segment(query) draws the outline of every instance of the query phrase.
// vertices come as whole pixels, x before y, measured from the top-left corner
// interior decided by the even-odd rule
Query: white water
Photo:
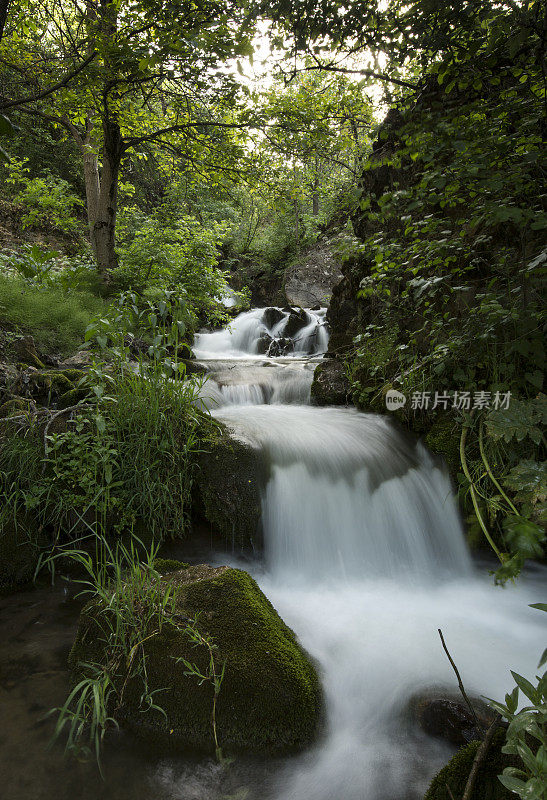
[[[311,408],[300,389],[311,382],[310,372],[301,363],[299,377],[284,372],[288,365],[270,360],[264,365],[227,362],[211,364],[218,397],[209,395],[216,416],[260,447],[271,465],[271,476],[263,496],[263,523],[266,553],[266,574],[256,574],[264,591],[319,665],[326,696],[328,721],[325,737],[313,750],[282,765],[267,796],[275,800],[419,800],[436,770],[449,758],[450,750],[416,730],[403,712],[413,692],[435,686],[455,687],[454,676],[440,644],[437,629],[441,627],[469,692],[500,698],[512,684],[509,668],[531,677],[546,639],[542,613],[528,608],[530,602],[545,601],[545,570],[506,589],[496,588],[484,570],[475,570],[468,553],[447,475],[420,445],[416,446],[381,416],[360,414],[350,409]],[[224,353],[241,355],[245,328],[248,352],[255,346],[247,322],[261,318],[256,311],[235,320],[232,333],[207,334],[199,340],[200,358],[218,358],[218,343],[223,341]],[[295,381],[284,397],[279,387]],[[261,335],[256,324],[253,336]]]
[[[269,309],[255,309],[241,314],[225,329],[213,332],[204,332],[196,336],[193,350],[198,359],[215,359],[261,357],[268,354],[268,347],[271,343],[285,338],[291,312],[273,307]],[[325,321],[326,308],[317,311],[306,310],[304,322],[291,339],[292,344],[286,356],[298,357],[324,354],[329,339]]]

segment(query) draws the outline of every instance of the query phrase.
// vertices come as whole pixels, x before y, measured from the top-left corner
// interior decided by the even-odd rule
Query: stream
[[[1,602],[0,633],[5,644],[0,662],[0,782],[8,789],[7,800],[84,798],[116,800],[420,800],[435,772],[447,761],[454,749],[420,732],[407,710],[411,696],[433,687],[455,688],[455,678],[436,631],[441,628],[469,693],[500,698],[513,684],[510,668],[531,679],[544,646],[545,626],[542,614],[527,605],[546,600],[546,569],[537,565],[527,570],[516,586],[495,587],[486,566],[474,563],[467,549],[456,503],[445,468],[421,445],[398,429],[387,416],[309,405],[313,371],[329,345],[324,309],[304,312],[298,321],[290,310],[256,309],[239,315],[227,330],[199,333],[194,344],[195,358],[209,370],[201,398],[217,418],[266,454],[272,471],[263,493],[264,557],[255,563],[203,547],[190,554],[185,544],[172,545],[168,556],[195,562],[230,563],[248,570],[318,664],[326,695],[327,723],[324,737],[309,751],[293,758],[269,760],[238,758],[228,769],[192,756],[155,754],[121,732],[108,744],[105,765],[107,780],[103,785],[92,764],[63,761],[60,746],[44,751],[53,723],[40,720],[48,708],[62,701],[69,681],[64,664],[77,621],[79,604],[70,585],[18,593]]]

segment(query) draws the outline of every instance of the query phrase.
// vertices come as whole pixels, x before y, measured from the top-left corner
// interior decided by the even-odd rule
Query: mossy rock
[[[159,573],[163,575],[183,569],[186,569],[190,564],[173,559],[156,558],[154,562],[154,567]]]
[[[0,406],[0,418],[7,418],[16,415],[25,414],[29,414],[35,409],[35,405],[32,400],[16,396],[8,400],[1,405]]]
[[[244,549],[254,549],[261,546],[261,491],[267,480],[267,467],[259,450],[246,441],[231,434],[225,426],[221,426],[220,431],[213,440],[206,444],[207,451],[198,454],[195,481],[196,490],[194,506],[225,540],[228,546]]]
[[[311,400],[318,406],[341,405],[348,405],[350,394],[350,386],[344,365],[339,361],[335,359],[326,359],[316,367],[311,388]]]
[[[505,731],[501,728],[494,736],[488,752],[479,769],[475,785],[470,800],[514,800],[515,795],[507,790],[497,778],[507,766],[519,766],[515,757],[503,754],[501,750],[505,742]],[[425,795],[423,800],[451,800],[447,785],[455,798],[462,798],[477,750],[480,745],[480,741],[473,741],[460,749],[435,777]]]
[[[5,593],[13,590],[18,586],[29,582],[33,577],[39,554],[39,548],[37,528],[32,519],[26,515],[18,514],[14,516],[4,513],[0,518],[0,593]]]
[[[320,731],[323,717],[323,700],[319,679],[309,657],[252,578],[244,571],[227,567],[199,565],[168,573],[162,580],[176,591],[179,627],[167,623],[160,632],[142,643],[150,690],[166,716],[152,709],[143,713],[140,705],[143,686],[141,678],[131,678],[125,683],[123,672],[117,676],[118,690],[124,685],[122,706],[117,715],[122,723],[140,737],[164,747],[189,748],[207,751],[214,750],[211,715],[213,698],[212,686],[186,674],[187,667],[177,659],[184,659],[205,671],[209,662],[209,648],[193,643],[184,628],[185,620],[196,618],[196,628],[215,643],[214,657],[217,669],[226,666],[215,712],[219,744],[225,752],[283,753],[299,750],[312,743]],[[77,637],[69,657],[69,663],[76,681],[86,672],[81,663],[100,662],[105,655],[101,648],[100,606],[93,600],[82,610]]]
[[[448,414],[441,414],[436,418],[425,437],[425,442],[431,451],[436,454],[441,455],[445,460],[451,475],[455,479],[457,474],[461,469],[460,454],[459,450],[460,442],[460,431],[453,417]]]

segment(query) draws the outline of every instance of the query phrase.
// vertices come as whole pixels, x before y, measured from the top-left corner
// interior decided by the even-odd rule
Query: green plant
[[[78,233],[80,225],[76,215],[78,210],[84,206],[83,202],[73,191],[68,183],[45,170],[41,176],[31,177],[27,159],[12,158],[7,168],[8,172],[6,183],[15,189],[14,201],[22,206],[24,210],[21,220],[23,227],[42,225],[50,226],[64,233],[71,234]]]
[[[506,736],[506,743],[502,749],[504,753],[517,756],[522,760],[522,768],[507,767],[498,778],[504,786],[523,800],[545,800],[547,796],[547,671],[537,676],[535,685],[519,674],[511,671],[516,685],[512,692],[506,694],[504,703],[489,700],[490,705],[509,723]],[[543,653],[538,666],[539,670],[547,664],[547,648]],[[519,690],[526,697],[528,704],[519,709]],[[547,604],[537,603],[530,606],[547,613]]]
[[[92,318],[99,315],[105,308],[105,302],[89,292],[75,291],[68,294],[60,288],[51,285],[29,286],[27,282],[18,277],[12,277],[0,273],[0,324],[33,336],[39,352],[59,352],[64,355],[72,354],[84,341],[85,331]]]
[[[37,568],[49,567],[54,570],[58,561],[70,561],[82,570],[85,576],[76,580],[84,587],[81,594],[91,596],[86,609],[92,610],[97,638],[94,647],[98,660],[77,664],[84,677],[74,686],[62,707],[53,709],[49,714],[57,714],[54,739],[66,733],[66,750],[81,757],[94,753],[102,775],[101,750],[105,735],[110,728],[118,726],[118,718],[124,702],[124,695],[129,683],[140,686],[140,711],[144,713],[154,710],[166,716],[156,697],[161,690],[149,691],[145,643],[161,633],[165,625],[186,633],[196,645],[206,646],[210,654],[210,675],[200,676],[203,680],[212,680],[214,685],[213,718],[223,673],[217,674],[213,656],[214,642],[200,634],[196,627],[197,620],[182,619],[176,612],[176,591],[154,567],[157,554],[157,545],[147,550],[140,540],[131,539],[128,547],[119,541],[112,547],[105,538],[95,539],[94,554],[73,547],[62,548],[42,559]],[[189,673],[199,675],[198,667],[185,661]],[[216,728],[213,721],[216,754],[221,758]]]

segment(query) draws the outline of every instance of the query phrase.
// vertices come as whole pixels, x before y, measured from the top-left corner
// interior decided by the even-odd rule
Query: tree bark
[[[88,216],[90,224],[90,238],[99,273],[107,283],[111,271],[118,267],[118,260],[115,248],[115,243],[119,174],[121,161],[123,154],[123,142],[119,126],[112,117],[107,114],[103,120],[103,128],[104,142],[102,152],[102,165],[98,185],[99,189],[94,217],[90,216],[90,209],[88,205]],[[90,165],[90,188],[95,185],[95,175],[91,173]],[[87,191],[87,174],[86,176],[86,193]]]
[[[11,0],[0,0],[0,41],[2,39],[6,21],[7,21],[8,10]]]
[[[319,216],[319,187],[320,183],[319,178],[319,162],[316,156],[314,167],[314,177],[312,193],[312,210],[313,216]]]

